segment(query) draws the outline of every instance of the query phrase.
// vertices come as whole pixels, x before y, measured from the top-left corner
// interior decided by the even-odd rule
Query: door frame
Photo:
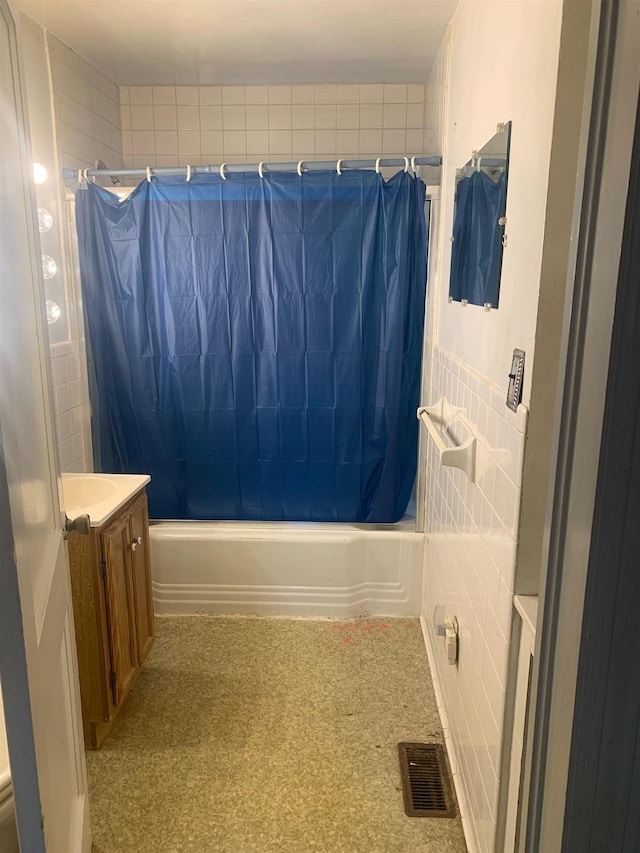
[[[621,342],[620,314],[613,323],[617,300],[622,300],[633,284],[619,276],[640,82],[640,0],[612,0],[599,4],[600,18],[591,117],[583,136],[588,146],[582,203],[575,216],[576,258],[567,285],[567,298],[554,431],[554,464],[551,472],[541,584],[541,625],[538,629],[532,688],[532,730],[525,759],[526,787],[525,793],[526,827],[523,848],[528,853],[547,850],[587,853],[593,838],[585,835],[586,815],[598,815],[600,831],[606,819],[599,809],[603,793],[593,783],[597,767],[580,757],[600,746],[605,728],[586,724],[595,703],[621,703],[620,692],[612,681],[588,679],[597,666],[602,673],[620,641],[615,628],[629,632],[629,625],[614,624],[613,597],[599,599],[592,590],[608,591],[615,567],[601,557],[603,544],[612,549],[619,531],[615,514],[629,507],[621,499],[617,507],[601,487],[615,466],[629,462],[634,430],[610,417],[622,393],[640,394],[637,384],[624,389],[614,386],[616,364],[611,360]],[[620,756],[629,756],[628,730],[613,745]],[[637,573],[637,562],[618,563],[618,580],[629,571]],[[640,701],[640,683],[630,685],[625,701]],[[622,792],[609,788],[603,794],[614,798]]]

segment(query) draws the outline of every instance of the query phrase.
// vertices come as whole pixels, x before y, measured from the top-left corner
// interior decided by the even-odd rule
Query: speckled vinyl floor
[[[247,853],[361,853],[441,853],[466,850],[459,819],[407,818],[404,813],[397,755],[398,741],[443,740],[418,619],[367,619],[348,622],[243,617],[158,617],[156,644],[101,751],[87,754],[94,853],[170,853],[176,851]]]

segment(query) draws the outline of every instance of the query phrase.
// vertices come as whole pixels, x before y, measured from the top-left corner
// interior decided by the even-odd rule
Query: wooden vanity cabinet
[[[68,543],[85,744],[88,749],[96,749],[100,747],[153,644],[154,623],[149,554],[148,516],[146,491],[137,494],[101,527],[92,529],[89,537],[70,532]]]

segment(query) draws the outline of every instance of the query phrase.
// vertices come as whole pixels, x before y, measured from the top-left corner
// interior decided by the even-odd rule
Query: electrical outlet
[[[518,349],[514,349],[512,360],[511,371],[509,374],[509,382],[507,394],[506,404],[512,411],[516,412],[522,399],[523,381],[525,355],[525,351]]]

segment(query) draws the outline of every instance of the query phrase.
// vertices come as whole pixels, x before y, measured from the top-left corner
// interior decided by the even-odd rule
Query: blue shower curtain
[[[498,307],[500,278],[502,261],[502,241],[503,227],[499,220],[505,215],[506,195],[506,177],[503,172],[495,181],[482,171],[475,171],[470,175],[459,180],[456,187],[454,223],[449,295],[456,301],[466,299],[470,304],[483,305],[488,302],[494,308]]]
[[[395,522],[404,514],[415,477],[426,265],[425,184],[403,172],[386,181],[373,171],[350,171],[339,176],[334,172],[252,174],[196,175],[187,183],[184,177],[161,177],[142,182],[125,202],[92,183],[76,195],[81,270],[87,328],[96,471],[150,473],[150,514],[156,518]]]

